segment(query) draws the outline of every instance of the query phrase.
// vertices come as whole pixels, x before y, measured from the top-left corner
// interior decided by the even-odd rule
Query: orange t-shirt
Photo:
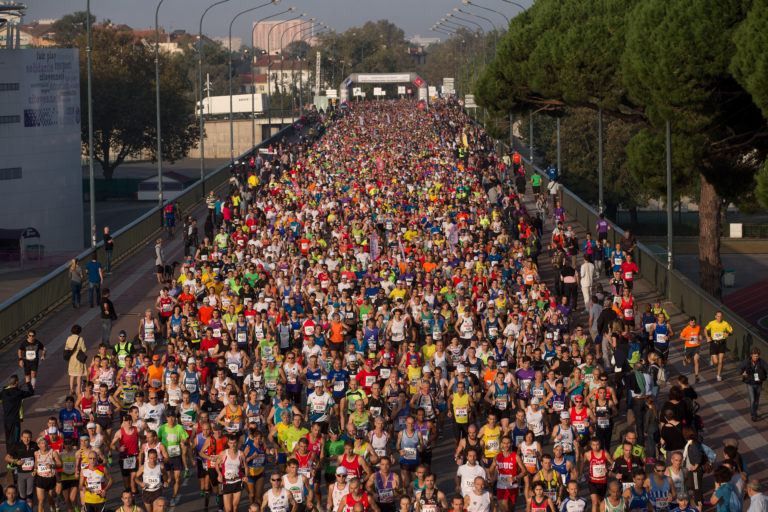
[[[680,337],[684,340],[686,348],[692,348],[700,346],[700,333],[701,327],[697,326],[693,327],[687,326],[681,331]]]

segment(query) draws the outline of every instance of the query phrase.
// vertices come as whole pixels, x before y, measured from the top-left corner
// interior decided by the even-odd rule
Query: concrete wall
[[[230,158],[230,125],[228,120],[205,120],[205,158]],[[235,157],[243,153],[252,147],[252,124],[250,119],[234,119],[233,123],[234,153]],[[255,143],[257,144],[269,136],[268,132],[267,119],[257,119],[255,126]],[[279,119],[272,118],[271,134],[279,132],[282,127]],[[187,158],[199,158],[199,147],[195,147],[190,152]],[[284,118],[283,125],[290,124],[292,120],[288,118]]]

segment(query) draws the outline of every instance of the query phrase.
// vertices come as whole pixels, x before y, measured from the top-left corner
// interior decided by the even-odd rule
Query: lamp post
[[[276,27],[288,22],[296,20],[306,16],[306,12],[301,14],[293,18],[288,19],[275,24],[271,27],[268,33],[267,40],[268,45],[267,52],[267,76],[268,112],[268,133],[271,137],[271,122],[272,118],[271,113],[271,44],[271,33]],[[282,119],[281,124],[282,126]]]
[[[239,12],[233,17],[229,25],[228,38],[228,43],[229,57],[228,61],[229,79],[229,117],[230,139],[230,152],[231,162],[234,162],[234,145],[233,122],[233,107],[232,74],[232,27],[236,19],[240,16],[249,12],[271,5],[279,3],[280,0],[273,0]]]
[[[320,32],[315,32],[316,29],[322,29],[325,23],[312,23],[299,32],[297,40],[303,42],[306,38]],[[303,61],[299,57],[299,65],[300,63],[299,72],[299,117],[303,116]]]
[[[510,22],[509,18],[501,12],[484,6],[479,5],[469,0],[462,0],[462,5],[470,5],[487,11],[492,12],[501,16],[506,20],[508,26]]]
[[[490,23],[493,28],[493,54],[495,55],[496,51],[497,41],[497,28],[493,22],[489,18],[472,13],[458,8],[454,8],[454,12],[458,12],[484,20]]]
[[[91,21],[90,0],[87,0],[87,46],[86,50],[87,60],[87,91],[88,113],[88,135],[89,173],[90,223],[91,227],[90,232],[91,247],[96,248],[96,228],[95,205],[95,180],[93,160],[93,112],[92,89],[91,42]]]
[[[228,2],[230,0],[218,0],[205,9],[201,16],[199,24],[199,35],[198,42],[199,46],[198,65],[198,78],[199,92],[198,96],[199,108],[200,153],[200,169],[201,191],[202,198],[205,198],[205,180],[204,182],[205,170],[204,141],[204,113],[202,101],[203,97],[203,76],[202,72],[204,47],[202,30],[204,18],[208,11],[217,5]]]
[[[286,33],[285,31],[281,34],[280,41],[280,78],[283,91],[281,95],[281,120],[284,116],[284,103],[283,105],[285,87],[284,70],[284,42],[283,38]],[[298,36],[303,30],[302,26],[308,22],[310,27],[314,24],[316,18],[313,17],[296,25],[297,29],[290,37],[289,43],[295,40],[294,36]],[[294,102],[293,86],[291,89],[291,102]],[[294,108],[292,107],[292,113],[291,118],[293,124],[293,112]],[[292,81],[294,76],[293,69],[291,72]]]
[[[500,0],[506,3],[514,5],[523,11],[527,10],[527,8],[520,4],[514,1],[508,0]]]
[[[251,68],[252,86],[251,90],[252,120],[252,147],[256,146],[255,139],[255,84],[254,71],[252,62]],[[290,12],[295,11],[297,7],[293,7],[263,18],[254,23],[254,26],[252,30],[252,42],[255,38],[255,31],[259,23],[283,14]],[[258,57],[254,55],[254,59],[258,59]]]
[[[162,210],[163,202],[163,185],[162,162],[161,122],[160,99],[159,53],[159,10],[164,0],[159,0],[156,8],[155,17],[155,62],[156,94],[156,113],[157,151],[158,173],[158,184],[160,219],[160,226],[163,227],[163,214]]]

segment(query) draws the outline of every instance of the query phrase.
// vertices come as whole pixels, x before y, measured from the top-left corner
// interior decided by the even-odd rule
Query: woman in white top
[[[222,498],[225,512],[232,512],[237,510],[240,500],[243,480],[245,476],[244,470],[246,466],[245,457],[243,452],[237,448],[238,441],[236,436],[230,435],[227,439],[227,449],[217,456],[216,466],[219,477],[219,481],[223,483],[222,492]]]

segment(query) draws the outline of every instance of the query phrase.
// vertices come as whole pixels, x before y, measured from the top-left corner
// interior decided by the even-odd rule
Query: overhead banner
[[[358,83],[396,83],[411,82],[410,73],[404,73],[400,74],[394,73],[389,73],[385,74],[358,74],[357,79]]]

